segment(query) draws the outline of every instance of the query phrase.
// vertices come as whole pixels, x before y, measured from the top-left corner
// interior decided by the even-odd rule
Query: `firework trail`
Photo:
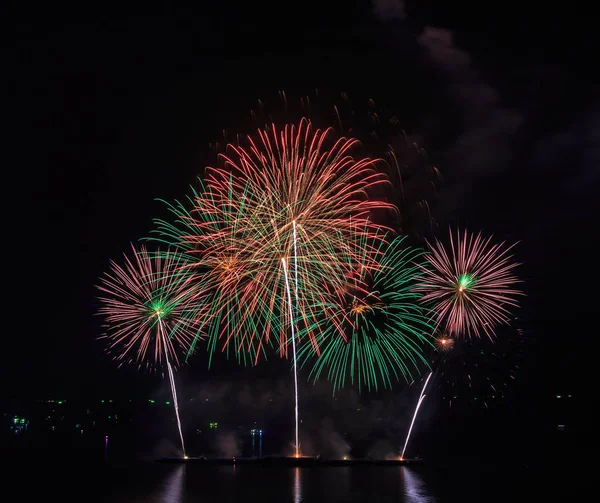
[[[292,333],[292,351],[294,379],[295,399],[295,456],[299,458],[299,427],[298,423],[299,419],[298,396],[298,381],[297,366],[296,339],[295,329]],[[293,243],[295,271],[295,295],[296,317],[298,314],[299,307],[298,304],[298,266],[297,243],[297,231],[296,222],[294,219],[293,224]],[[287,277],[287,269],[285,259],[282,259],[284,270],[286,277],[286,285],[288,292],[288,302],[290,306],[290,319],[293,327],[295,320],[292,314],[291,307],[291,296],[289,290],[289,283]]]
[[[401,455],[401,459],[404,459],[404,455],[410,436],[417,414],[422,402],[426,396],[424,393],[427,385],[432,375],[432,372],[430,372],[427,378],[420,394],[418,402],[413,416],[409,429],[405,442]]]
[[[101,292],[99,314],[105,318],[107,333],[102,337],[108,340],[107,351],[115,354],[115,358],[123,363],[145,364],[150,368],[156,368],[166,363],[183,453],[185,457],[185,451],[175,384],[171,361],[178,365],[177,349],[186,351],[193,340],[199,336],[197,307],[192,301],[195,294],[191,288],[185,270],[186,261],[182,255],[171,251],[150,253],[143,245],[138,252],[132,243],[133,258],[124,253],[124,267],[111,260],[109,270],[101,278],[101,284],[97,287]]]
[[[182,432],[182,428],[179,413],[179,408],[175,382],[173,372],[172,366],[167,356],[165,356],[165,361],[167,366],[170,384],[171,389],[173,398],[174,406],[180,439],[184,458],[187,458],[186,454],[184,441]],[[166,338],[164,334],[164,327],[162,322],[160,313],[158,311],[157,315],[158,321],[158,329],[162,334],[161,338],[163,342],[163,345],[165,353],[167,355]]]
[[[299,437],[298,418],[299,414],[298,407],[298,388],[297,369],[296,348],[295,319],[292,312],[293,309],[288,277],[288,271],[286,259],[282,257],[282,262],[284,273],[286,290],[287,292],[291,326],[291,335],[293,351],[293,369],[294,375],[295,397],[295,457],[299,458]]]
[[[450,246],[448,251],[441,242],[436,240],[433,245],[428,243],[429,249],[426,266],[422,266],[423,278],[416,289],[423,294],[422,302],[431,308],[437,327],[454,337],[465,337],[480,336],[483,331],[489,338],[494,338],[494,330],[499,325],[508,323],[511,317],[510,308],[519,306],[515,297],[524,293],[514,287],[520,282],[512,271],[518,264],[511,261],[512,257],[509,252],[514,245],[505,248],[504,243],[492,244],[491,237],[486,239],[480,234],[472,235],[465,230],[462,234],[457,230],[456,242],[450,230]]]
[[[366,243],[362,247],[363,253],[370,256],[364,263],[378,264],[370,268],[358,263],[349,282],[340,289],[323,287],[324,292],[314,309],[324,314],[315,326],[304,327],[317,333],[320,354],[316,355],[305,337],[298,355],[303,365],[311,367],[310,376],[315,382],[325,370],[334,387],[334,393],[343,387],[349,378],[352,384],[358,383],[359,393],[364,385],[369,391],[392,387],[393,380],[412,380],[422,367],[429,367],[423,351],[428,347],[432,347],[431,335],[434,329],[429,323],[426,312],[419,304],[420,295],[413,290],[420,277],[420,268],[415,264],[422,252],[405,245],[405,238],[397,237],[387,246],[373,247]]]

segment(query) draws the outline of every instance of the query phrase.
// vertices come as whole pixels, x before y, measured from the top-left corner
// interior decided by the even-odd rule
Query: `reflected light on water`
[[[408,503],[435,503],[436,501],[435,497],[430,494],[425,483],[420,476],[415,470],[405,466],[400,467],[401,473],[401,479],[403,491],[405,497],[404,501]]]
[[[294,503],[300,503],[302,500],[302,492],[301,481],[300,468],[295,466],[294,472],[293,491]]]
[[[168,474],[164,481],[164,489],[160,501],[166,503],[180,503],[183,499],[183,488],[186,470],[186,465],[182,464],[174,468],[172,472]]]

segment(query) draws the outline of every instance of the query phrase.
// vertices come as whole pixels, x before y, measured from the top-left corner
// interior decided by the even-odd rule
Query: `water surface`
[[[570,494],[568,477],[561,476],[561,468],[552,474],[539,472],[529,467],[502,463],[495,466],[478,463],[464,463],[459,460],[446,465],[388,466],[351,466],[285,467],[248,465],[228,466],[149,463],[118,466],[78,463],[64,465],[36,464],[19,470],[20,477],[11,479],[19,496],[15,501],[92,501],[122,503],[243,503],[256,501],[262,503],[352,503],[356,502],[381,503],[410,503],[536,501],[557,501]]]

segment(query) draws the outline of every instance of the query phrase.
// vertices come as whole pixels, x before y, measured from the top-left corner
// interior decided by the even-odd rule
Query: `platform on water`
[[[325,459],[317,457],[285,457],[269,456],[265,457],[243,458],[244,457],[228,458],[183,457],[162,458],[158,460],[159,462],[170,463],[177,463],[215,465],[234,465],[243,464],[266,465],[289,466],[350,466],[365,465],[378,466],[411,465],[424,463],[424,460],[419,458],[409,459],[387,459],[383,460],[375,459]]]

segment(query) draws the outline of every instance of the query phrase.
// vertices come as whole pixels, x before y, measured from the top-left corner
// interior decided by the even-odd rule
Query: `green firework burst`
[[[304,342],[300,344],[299,358],[301,365],[310,367],[309,379],[316,380],[326,371],[327,379],[333,383],[335,392],[349,383],[358,385],[359,391],[365,386],[369,391],[392,387],[393,382],[403,378],[407,381],[412,380],[422,366],[429,368],[423,352],[425,348],[432,346],[433,327],[430,323],[426,312],[418,303],[420,295],[413,290],[420,276],[420,269],[416,262],[424,252],[405,245],[403,237],[396,237],[381,256],[378,267],[369,269],[359,266],[343,291],[330,291],[320,297],[324,303],[317,308],[323,313],[318,326],[304,328],[317,334],[319,351]],[[375,250],[365,247],[365,254],[372,254]]]

